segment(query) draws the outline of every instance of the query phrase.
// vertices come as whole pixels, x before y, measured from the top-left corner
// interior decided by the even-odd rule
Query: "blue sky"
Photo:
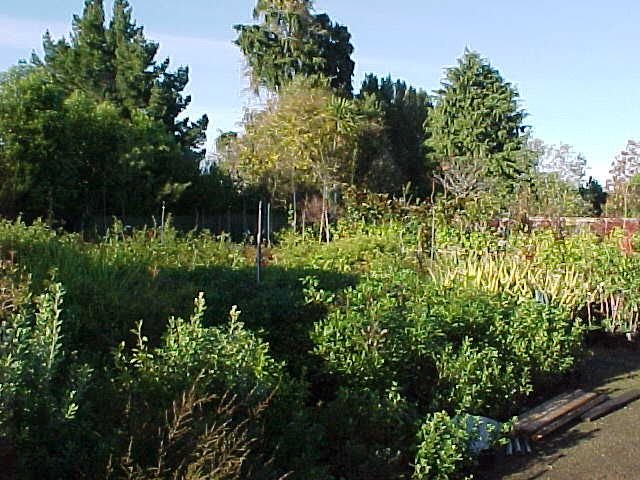
[[[316,11],[328,13],[332,19],[348,26],[355,49],[356,73],[353,84],[358,87],[365,73],[389,74],[430,92],[438,87],[444,67],[453,65],[466,46],[478,51],[518,88],[534,135],[551,144],[565,142],[584,154],[594,176],[604,180],[613,157],[625,146],[627,139],[640,139],[640,65],[637,61],[639,4],[632,0],[535,1],[471,0],[315,0]],[[148,37],[161,43],[161,56],[169,56],[174,66],[189,65],[191,72],[190,92],[194,98],[189,112],[192,118],[206,112],[211,119],[210,138],[214,138],[219,130],[237,129],[244,107],[257,104],[247,89],[242,59],[232,40],[236,37],[231,25],[250,21],[254,0],[131,0],[138,23],[144,25]],[[56,38],[68,33],[72,14],[81,12],[83,0],[3,0],[0,5],[0,71],[8,68],[40,47],[42,34],[47,27]]]

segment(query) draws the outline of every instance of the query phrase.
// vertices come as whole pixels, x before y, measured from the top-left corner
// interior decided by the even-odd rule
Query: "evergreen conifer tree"
[[[74,15],[73,30],[69,43],[64,38],[54,42],[49,33],[45,34],[43,44],[45,55],[42,63],[55,79],[69,91],[80,90],[99,101],[111,101],[119,107],[123,118],[130,119],[136,109],[144,109],[153,119],[162,121],[168,132],[176,136],[185,154],[200,151],[209,119],[205,116],[194,122],[178,118],[190,103],[191,98],[182,94],[189,80],[188,67],[179,67],[176,72],[169,72],[169,58],[157,64],[155,60],[159,45],[145,38],[143,27],[137,25],[132,18],[131,8],[127,0],[114,0],[112,19],[106,28],[103,0],[86,0],[82,16]]]
[[[244,55],[250,71],[252,82],[256,89],[263,87],[273,91],[278,90],[296,76],[322,75],[329,79],[332,87],[347,96],[351,96],[354,64],[350,57],[353,51],[350,41],[351,36],[346,27],[332,22],[327,14],[312,14],[313,6],[311,0],[259,0],[254,11],[254,19],[260,23],[253,25],[235,25],[238,36],[236,42]]]
[[[181,116],[191,101],[183,92],[189,80],[187,67],[170,72],[168,59],[158,63],[155,59],[159,45],[145,38],[143,28],[135,23],[129,3],[125,0],[115,0],[110,23],[106,23],[103,0],[85,0],[83,14],[74,16],[70,39],[53,40],[47,32],[44,37],[44,59],[33,56],[33,65],[16,67],[0,78],[0,170],[8,179],[0,190],[0,201],[4,201],[6,214],[23,212],[31,216],[49,216],[64,217],[76,226],[83,226],[84,219],[100,214],[107,222],[111,215],[148,214],[157,210],[162,200],[177,201],[188,187],[199,180],[207,120],[206,115],[195,122]]]
[[[434,106],[425,123],[427,156],[428,161],[439,164],[453,159],[479,163],[485,176],[503,181],[504,186],[511,187],[518,178],[530,170],[530,159],[525,150],[524,120],[525,112],[519,108],[518,93],[514,87],[503,79],[499,72],[476,52],[466,51],[456,66],[448,69],[441,88],[437,93]]]

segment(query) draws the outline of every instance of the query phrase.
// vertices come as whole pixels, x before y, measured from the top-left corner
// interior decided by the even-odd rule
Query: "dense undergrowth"
[[[613,332],[635,332],[637,324],[638,256],[620,250],[616,236],[602,239],[587,233],[564,236],[552,231],[495,233],[489,229],[447,226],[425,206],[388,201],[355,204],[346,211],[329,244],[318,244],[316,236],[287,233],[265,254],[262,281],[256,284],[253,248],[203,233],[180,236],[173,229],[126,232],[116,224],[101,242],[86,243],[77,235],[55,232],[41,224],[0,222],[0,455],[19,478],[172,478],[329,479],[456,478],[473,469],[464,415],[483,415],[505,420],[516,414],[532,393],[562,379],[575,368],[586,330],[600,328]]]

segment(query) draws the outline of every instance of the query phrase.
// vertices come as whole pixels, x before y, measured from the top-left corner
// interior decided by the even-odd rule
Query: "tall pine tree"
[[[131,8],[127,0],[114,0],[112,19],[106,28],[103,0],[85,0],[83,15],[73,17],[73,29],[69,43],[64,38],[55,42],[47,31],[43,44],[45,55],[43,64],[68,91],[78,90],[83,91],[99,101],[111,101],[119,107],[124,118],[131,118],[135,109],[143,109],[151,115],[153,119],[162,121],[169,133],[176,135],[185,154],[200,153],[208,121],[205,115],[195,122],[178,118],[191,102],[190,96],[184,96],[183,92],[189,80],[188,68],[182,66],[175,72],[169,72],[169,58],[157,64],[155,59],[159,45],[145,38],[143,27],[137,26],[132,17]]]
[[[503,79],[499,72],[476,52],[466,51],[456,66],[448,69],[441,88],[437,93],[434,107],[425,122],[427,159],[430,163],[441,164],[452,160],[479,163],[482,172],[487,178],[502,179],[503,186],[510,188],[516,180],[530,168],[528,156],[524,149],[526,137],[523,122],[525,114],[518,104],[519,95],[515,88]]]
[[[258,0],[254,13],[254,19],[259,23],[252,25],[235,25],[238,36],[236,42],[244,55],[249,68],[253,85],[257,89],[261,87],[276,91],[298,75],[308,76],[320,74],[329,79],[332,87],[347,96],[351,96],[354,64],[351,58],[353,47],[350,42],[351,36],[346,27],[332,22],[326,14],[312,14],[313,6],[311,0]]]

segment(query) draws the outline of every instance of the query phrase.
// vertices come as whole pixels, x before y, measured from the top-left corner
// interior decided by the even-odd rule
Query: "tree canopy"
[[[91,98],[101,101],[109,101],[118,107],[123,118],[131,118],[136,109],[144,109],[151,119],[163,122],[167,130],[176,136],[185,152],[192,150],[198,152],[202,146],[208,119],[204,116],[195,122],[190,122],[189,118],[179,118],[191,101],[190,96],[184,96],[183,92],[189,80],[189,71],[187,67],[180,67],[174,72],[169,72],[169,58],[158,63],[155,59],[160,44],[145,39],[143,27],[137,25],[132,17],[132,10],[127,0],[114,0],[112,18],[106,26],[103,0],[86,0],[82,16],[74,15],[70,42],[63,39],[54,41],[48,32],[44,36],[44,61],[35,60],[43,65],[53,78],[69,92],[76,90],[83,91]]]
[[[352,95],[352,81],[354,62],[350,59],[354,49],[350,42],[351,36],[346,27],[332,22],[327,14],[312,14],[313,6],[311,0],[258,0],[254,13],[254,19],[259,23],[251,25],[235,25],[238,36],[236,43],[244,54],[250,73],[253,85],[256,89],[263,87],[273,91],[278,90],[297,75],[307,76],[321,75],[329,79],[332,87],[347,96]]]
[[[612,163],[610,171],[611,177],[607,183],[608,197],[607,208],[608,212],[625,217],[632,215],[640,214],[640,141],[629,140],[626,146],[616,157]]]
[[[446,69],[440,88],[431,95],[400,80],[368,74],[354,97],[351,35],[346,27],[335,22],[325,13],[315,13],[313,0],[256,0],[252,24],[234,26],[255,91],[268,93],[265,111],[249,113],[238,133],[226,132],[216,144],[218,153],[205,159],[206,115],[193,122],[184,114],[192,99],[184,92],[190,78],[187,66],[171,70],[169,59],[158,59],[159,44],[146,38],[144,28],[136,23],[128,0],[114,0],[111,14],[105,13],[104,0],[85,0],[82,13],[74,16],[69,37],[55,40],[47,31],[43,41],[44,54],[5,72],[0,79],[0,172],[6,180],[0,187],[0,212],[11,215],[63,217],[77,224],[87,217],[141,214],[146,216],[168,200],[173,209],[217,210],[214,197],[229,205],[234,194],[267,187],[273,196],[285,197],[300,187],[316,190],[341,183],[381,193],[399,193],[410,182],[412,195],[430,196],[437,179],[444,190],[465,197],[458,207],[481,195],[485,204],[503,210],[516,192],[549,183],[576,195],[583,182],[585,159],[562,146],[540,153],[530,146],[517,90],[479,53],[466,50],[455,66]],[[235,184],[218,169],[219,159],[240,182]],[[631,188],[631,183],[616,180],[616,190]],[[208,192],[220,186],[218,198]],[[592,196],[602,198],[594,185]]]
[[[434,100],[434,107],[430,113],[425,124],[426,136],[427,160],[437,164],[458,157],[480,161],[485,175],[504,179],[506,183],[511,183],[530,169],[530,158],[524,154],[525,137],[524,112],[519,106],[517,91],[512,85],[504,80],[498,71],[476,52],[466,51],[455,66],[447,69],[445,79]]]
[[[530,175],[529,184],[520,188],[520,194],[528,190],[527,203],[527,209],[529,213],[555,217],[573,215],[583,215],[594,209],[594,203],[586,198],[582,185],[585,177],[586,159],[581,153],[576,152],[572,146],[567,144],[553,145],[547,145],[539,139],[534,139],[528,143],[527,148],[534,156],[534,165]],[[590,188],[596,188],[593,184]]]
[[[295,80],[282,89],[279,95],[268,101],[266,108],[249,116],[244,125],[246,133],[238,140],[236,165],[231,168],[237,170],[243,179],[268,184],[270,191],[291,192],[297,185],[315,188],[342,183],[349,183],[353,180],[356,168],[354,151],[360,134],[375,125],[375,113],[363,109],[358,102],[337,96],[320,80],[306,80],[301,78]]]
[[[115,0],[111,21],[106,25],[102,0],[86,0],[82,15],[74,17],[70,40],[53,40],[47,32],[44,37],[44,58],[33,57],[32,65],[22,64],[3,75],[0,84],[0,168],[9,180],[0,189],[4,213],[12,214],[23,212],[31,216],[55,215],[76,222],[87,216],[153,212],[161,200],[175,200],[198,178],[207,124],[206,115],[194,123],[180,116],[191,100],[182,93],[188,81],[188,68],[179,68],[174,74],[168,70],[169,59],[157,63],[154,59],[159,45],[146,39],[142,28],[135,24],[129,4],[124,0]]]
[[[425,135],[424,126],[431,103],[428,94],[424,91],[407,85],[403,80],[393,80],[390,76],[379,79],[375,74],[368,74],[363,82],[357,98],[363,99],[368,95],[372,96],[378,103],[383,113],[383,140],[376,145],[371,137],[365,139],[367,145],[361,145],[363,164],[369,164],[382,161],[392,162],[386,170],[396,171],[396,175],[386,175],[386,182],[382,182],[383,190],[393,191],[410,182],[420,192],[424,193],[428,187],[427,177],[430,169],[424,161],[425,154],[424,145]],[[363,171],[370,171],[370,168],[362,167]]]

